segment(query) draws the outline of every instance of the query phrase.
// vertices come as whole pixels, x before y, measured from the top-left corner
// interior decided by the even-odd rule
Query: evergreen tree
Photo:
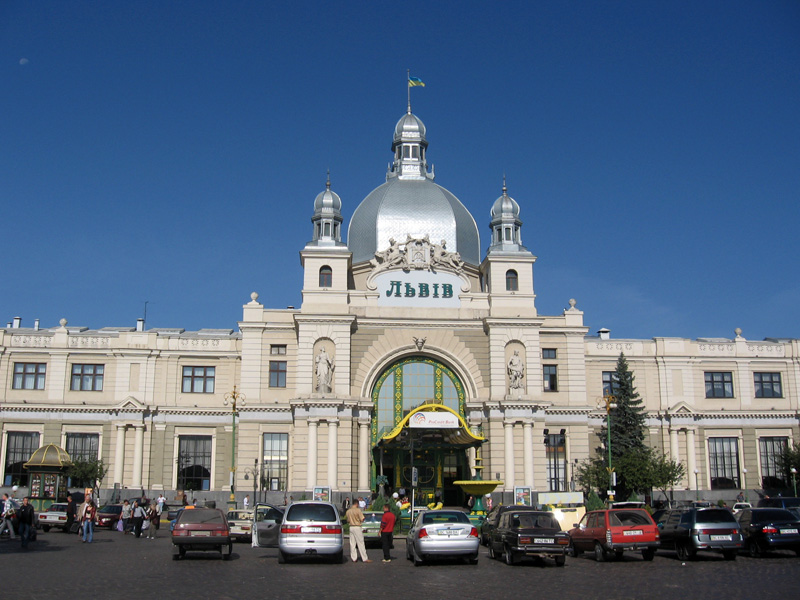
[[[616,407],[610,410],[611,430],[611,443],[612,465],[613,460],[631,452],[635,452],[645,448],[645,414],[643,402],[636,390],[634,383],[635,379],[634,375],[629,369],[625,356],[621,353],[618,359],[612,382],[613,394]],[[607,438],[607,421],[603,425],[600,432],[601,439],[605,442]]]

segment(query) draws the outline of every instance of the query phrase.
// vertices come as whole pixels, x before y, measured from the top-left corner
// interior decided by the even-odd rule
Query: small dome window
[[[332,287],[332,268],[326,265],[321,267],[319,271],[319,287],[326,288]]]
[[[506,291],[518,291],[518,273],[514,270],[510,270],[506,272]]]

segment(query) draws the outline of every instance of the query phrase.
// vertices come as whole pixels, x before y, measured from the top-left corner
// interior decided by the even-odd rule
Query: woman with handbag
[[[157,506],[155,504],[151,504],[147,511],[147,517],[149,521],[149,525],[147,531],[147,539],[155,539],[159,525],[159,518]]]

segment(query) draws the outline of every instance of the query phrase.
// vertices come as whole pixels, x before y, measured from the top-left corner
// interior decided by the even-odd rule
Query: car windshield
[[[332,506],[323,504],[295,504],[290,506],[288,511],[286,521],[293,521],[328,522],[338,522],[338,518],[335,510]]]
[[[643,525],[651,524],[651,520],[646,512],[639,510],[610,511],[609,515],[609,521],[612,526]]]
[[[211,510],[196,509],[192,510],[184,510],[180,515],[178,520],[180,524],[224,524],[224,520],[221,512],[217,510]]]
[[[752,521],[755,523],[767,523],[771,522],[796,521],[797,517],[790,511],[782,509],[761,509],[763,510],[754,511]]]
[[[365,517],[364,523],[380,523],[382,517],[382,513],[368,513],[364,515]]]
[[[107,505],[100,508],[98,512],[105,513],[117,513],[121,512],[121,506],[117,505]]]
[[[560,526],[553,516],[549,514],[533,513],[520,513],[511,515],[511,527],[526,528],[560,529]]]
[[[461,512],[436,512],[438,513],[423,514],[423,524],[427,525],[431,524],[452,523],[464,523],[469,524],[470,522],[466,514]]]
[[[736,521],[733,515],[728,510],[722,509],[707,509],[703,510],[697,510],[696,522],[701,523],[735,523]]]
[[[68,507],[68,505],[64,504],[52,504],[48,509],[49,512],[60,511],[66,511]]]

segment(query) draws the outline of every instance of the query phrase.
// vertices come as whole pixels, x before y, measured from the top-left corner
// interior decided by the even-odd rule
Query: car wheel
[[[44,525],[43,524],[42,529],[45,532],[49,532],[49,531],[51,527],[50,525]]]
[[[599,542],[595,542],[594,555],[595,553],[595,560],[598,562],[605,562],[608,557],[607,552]]]
[[[493,547],[494,546],[490,544],[488,547],[488,555],[490,559],[497,559],[498,557]]]
[[[517,559],[514,554],[511,550],[507,545],[504,550],[504,555],[505,561],[507,565],[514,565],[518,563]]]
[[[655,553],[655,549],[653,548],[647,548],[642,550],[642,556],[645,561],[651,561],[654,559]]]
[[[688,543],[677,543],[675,548],[678,559],[682,561],[691,560],[694,558],[695,554],[691,549]]]
[[[761,547],[757,541],[751,541],[748,546],[749,555],[753,558],[759,558],[763,556],[763,551]]]
[[[723,551],[723,556],[726,561],[731,561],[736,560],[737,554],[738,553],[734,550],[730,550],[726,551]]]
[[[286,562],[286,556],[284,552],[280,550],[278,550],[278,563],[281,564],[285,564]]]
[[[566,559],[565,555],[560,555],[555,557],[555,565],[559,567],[563,567],[565,565]]]
[[[179,555],[181,559],[184,558],[185,558],[186,552],[186,550],[183,546],[179,547]]]
[[[417,567],[421,566],[423,564],[423,560],[419,557],[417,556],[416,552],[412,549],[413,555],[412,553],[412,558],[414,566]]]

